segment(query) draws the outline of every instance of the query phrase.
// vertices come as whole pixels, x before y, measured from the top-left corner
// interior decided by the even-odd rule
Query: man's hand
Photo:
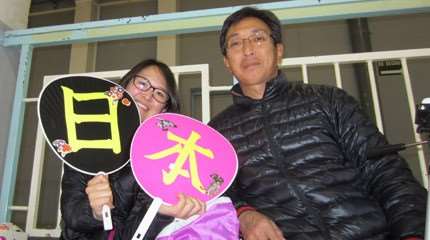
[[[104,175],[99,175],[94,177],[89,181],[88,180],[87,186],[85,190],[88,196],[89,202],[93,212],[94,217],[99,220],[102,220],[102,209],[103,205],[107,205],[111,210],[113,207],[113,197],[111,189],[108,178],[108,176]]]
[[[246,211],[239,215],[240,230],[245,240],[284,240],[282,232],[277,226],[274,222],[264,215],[256,211]]]
[[[184,194],[179,194],[179,200],[175,205],[169,206],[163,204],[160,206],[159,213],[177,218],[186,219],[187,219],[192,216],[197,214],[201,214],[200,215],[204,213],[206,209],[206,207],[205,203],[195,198],[183,195]]]

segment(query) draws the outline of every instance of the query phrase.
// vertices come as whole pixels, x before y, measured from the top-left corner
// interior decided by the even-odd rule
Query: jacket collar
[[[240,83],[235,84],[232,88],[231,91],[232,96],[233,94],[233,100],[234,104],[245,105],[249,105],[255,103],[265,102],[270,100],[276,97],[286,89],[287,85],[287,81],[285,76],[279,69],[278,72],[277,76],[266,83],[265,91],[262,99],[253,99],[243,94],[242,90],[240,86]]]

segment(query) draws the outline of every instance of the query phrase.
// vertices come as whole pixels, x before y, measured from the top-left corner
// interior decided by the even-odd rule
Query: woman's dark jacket
[[[65,165],[62,183],[61,205],[62,221],[62,228],[61,239],[68,240],[76,239],[83,240],[106,240],[110,231],[103,231],[103,222],[95,219],[93,215],[85,189],[88,181],[94,176],[86,175],[78,172]],[[111,210],[111,214],[115,233],[115,239],[131,239],[140,222],[150,205],[152,199],[142,191],[136,182],[128,165],[118,172],[108,176],[113,194],[115,208]],[[156,235],[174,218],[163,216],[158,214],[154,220],[145,236],[144,240],[155,239]]]
[[[356,101],[340,89],[324,86],[316,86],[287,82],[281,73],[277,78],[267,83],[263,100],[254,100],[243,95],[239,85],[234,86],[232,90],[234,104],[215,117],[209,124],[219,131],[232,143],[238,154],[240,168],[237,177],[228,194],[232,199],[236,207],[250,205],[276,222],[288,240],[326,240],[330,239],[343,240],[387,239],[394,240],[409,236],[424,236],[426,193],[413,176],[405,161],[397,153],[374,159],[368,159],[365,153],[370,149],[388,144],[371,121],[364,117]]]

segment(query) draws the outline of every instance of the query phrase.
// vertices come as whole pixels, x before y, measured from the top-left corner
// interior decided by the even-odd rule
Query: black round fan
[[[140,122],[138,109],[131,96],[126,92],[124,88],[115,83],[108,80],[86,76],[70,76],[57,79],[49,83],[42,91],[39,97],[38,108],[38,115],[47,141],[58,157],[75,170],[91,175],[96,175],[101,172],[108,174],[115,172],[128,163],[129,159],[129,151],[132,137]]]

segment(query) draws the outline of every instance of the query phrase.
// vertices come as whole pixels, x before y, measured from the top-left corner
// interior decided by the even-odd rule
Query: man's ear
[[[223,59],[225,67],[231,72],[232,72],[231,69],[229,62],[229,61],[225,55],[223,58]]]
[[[279,44],[276,44],[277,61],[278,64],[281,64],[282,62],[283,57],[284,47],[282,43],[277,43]]]

